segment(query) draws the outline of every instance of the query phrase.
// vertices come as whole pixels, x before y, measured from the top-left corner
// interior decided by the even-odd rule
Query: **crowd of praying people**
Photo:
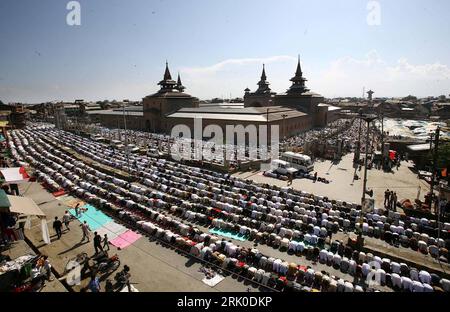
[[[340,230],[361,232],[365,235],[426,254],[443,262],[448,262],[448,232],[450,224],[445,223],[439,236],[436,221],[403,216],[397,212],[374,208],[374,212],[364,215],[362,227],[359,222],[361,211],[360,205],[332,199],[291,189],[259,184],[202,168],[192,167],[171,161],[138,155],[129,155],[131,168],[124,152],[112,150],[110,146],[50,127],[41,126],[8,132],[8,141],[13,157],[18,164],[32,166],[38,179],[51,189],[63,189],[101,209],[118,215],[126,222],[197,257],[271,288],[287,291],[291,290],[306,291],[313,288],[323,291],[342,291],[355,292],[373,290],[363,282],[371,272],[380,277],[381,285],[396,290],[424,292],[431,291],[450,291],[450,281],[436,274],[417,269],[409,265],[360,251],[330,238]],[[309,267],[261,253],[258,249],[240,246],[203,231],[199,227],[220,229],[240,234],[250,241],[271,246],[289,254],[294,254],[300,257],[297,262],[310,262]],[[103,165],[127,172],[137,178],[138,182],[130,182],[101,171],[71,155],[64,149],[70,149]],[[329,272],[314,270],[312,264],[318,261],[329,268]],[[337,276],[336,270],[345,275],[345,279]]]
[[[339,119],[322,128],[310,130],[288,138],[283,141],[280,145],[282,149],[288,150],[294,148],[305,148],[307,142],[310,146],[311,152],[314,153],[314,147],[324,144],[329,147],[335,148],[340,142],[342,145],[342,149],[341,153],[343,154],[357,150],[359,139],[364,143],[367,132],[367,127],[364,121],[360,124],[359,119]],[[365,151],[365,144],[361,143],[360,149],[363,154]]]
[[[99,126],[89,125],[86,131],[93,134],[98,138],[103,138],[110,141],[115,140],[124,143],[126,141],[130,144],[138,147],[147,148],[157,151],[166,156],[170,155],[172,146],[175,144],[175,139],[169,135],[152,133],[135,130],[111,129]],[[226,155],[228,166],[238,168],[240,164],[254,160],[262,157],[260,149],[253,147],[256,151],[256,155],[250,155],[250,151],[249,146],[243,146],[231,144],[219,144],[206,141],[201,141],[204,151],[213,151],[210,153],[204,152],[202,156],[204,162],[208,162],[217,165],[225,166],[225,151],[233,151]],[[190,144],[192,148],[191,155],[181,155],[186,159],[195,159],[195,147],[198,143],[197,141],[189,138],[178,138],[177,141],[180,146],[184,144]],[[224,153],[215,153],[220,150]]]

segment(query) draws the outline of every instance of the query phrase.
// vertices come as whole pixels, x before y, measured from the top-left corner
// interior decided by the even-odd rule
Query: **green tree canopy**
[[[408,95],[408,96],[401,99],[404,101],[416,101],[417,99],[417,97],[416,96]]]
[[[438,169],[445,168],[449,168],[450,162],[450,142],[445,142],[447,143],[440,143],[440,146],[438,147],[437,162],[437,167]],[[429,156],[429,160],[431,164],[433,160],[433,152],[430,152],[428,158]]]

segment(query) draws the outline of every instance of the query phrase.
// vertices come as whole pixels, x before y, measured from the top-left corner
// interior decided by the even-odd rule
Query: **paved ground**
[[[357,203],[361,202],[363,183],[363,169],[356,174],[361,178],[354,181],[353,154],[348,154],[337,163],[327,160],[317,160],[314,165],[314,171],[318,172],[318,177],[322,177],[332,181],[328,184],[317,182],[307,179],[298,179],[294,180],[292,186],[294,189],[301,190],[334,199]],[[385,172],[376,169],[368,170],[368,175],[367,190],[374,190],[375,207],[382,207],[384,199],[384,192],[387,188],[396,192],[399,200],[404,198],[415,199],[417,195],[419,185],[421,188],[420,196],[422,200],[424,195],[429,191],[429,186],[425,181],[418,179],[417,175],[411,170],[414,163],[403,161],[398,171],[395,168],[393,172]],[[235,176],[252,180],[259,183],[266,183],[281,186],[286,186],[288,182],[277,179],[263,176],[262,172],[245,172],[233,174]]]
[[[212,288],[202,282],[203,274],[199,272],[201,264],[195,261],[143,236],[133,244],[125,249],[119,250],[111,245],[110,256],[114,253],[118,254],[122,264],[119,271],[125,263],[131,268],[131,281],[139,291],[218,291],[222,292],[237,291],[246,291],[249,286],[255,292],[257,288],[237,280],[230,276]],[[27,236],[39,250],[42,254],[47,254],[56,270],[61,274],[69,260],[82,252],[86,252],[91,257],[94,253],[92,241],[88,243],[79,244],[82,234],[77,220],[70,223],[70,231],[64,232],[61,240],[56,240],[52,228],[52,221],[55,216],[62,217],[67,207],[50,194],[37,183],[26,183],[20,186],[22,194],[35,200],[46,214],[51,235],[52,242],[49,246],[42,242],[41,228],[37,219],[32,222],[32,228],[25,232]],[[74,291],[80,291],[89,282],[85,278],[80,285],[74,287]],[[113,278],[114,273],[108,278]],[[101,285],[104,286],[104,278]]]
[[[201,264],[144,236],[131,245],[123,250],[118,250],[112,245],[110,254],[117,253],[122,263],[131,266],[132,281],[135,287],[141,291],[246,291],[249,286],[252,291],[258,291],[256,287],[249,285],[230,276],[213,288],[206,285],[201,281],[203,274],[199,272]],[[337,199],[359,202],[362,186],[361,180],[353,181],[352,155],[347,155],[340,163],[334,164],[328,161],[316,162],[315,169],[319,175],[333,181],[329,184],[317,183],[304,179],[295,180],[292,187]],[[35,219],[32,229],[25,233],[41,253],[48,254],[57,272],[62,273],[67,262],[81,252],[87,252],[90,257],[94,254],[92,243],[79,244],[82,235],[78,220],[71,223],[71,231],[65,232],[60,241],[52,237],[52,244],[46,246],[42,241],[40,225]],[[398,173],[386,173],[376,170],[369,171],[368,189],[374,189],[375,197],[378,204],[382,201],[385,188],[397,190],[400,198],[406,197],[413,198],[417,195],[417,186],[422,184],[422,195],[425,186],[424,182],[418,180],[408,167],[406,161],[400,168]],[[51,234],[53,234],[51,223],[55,215],[61,217],[67,207],[44,189],[37,183],[27,183],[20,186],[22,194],[35,200],[46,214]],[[353,281],[352,277],[339,271],[322,264],[312,262],[303,257],[288,254],[261,244],[258,249],[270,256],[312,267],[316,270],[324,270],[342,278]],[[287,182],[265,177],[260,173],[243,173],[240,177],[252,179],[257,182],[270,183],[284,186]],[[81,285],[73,288],[78,291],[85,287],[88,280],[86,278]],[[238,244],[250,247],[253,243],[233,241]],[[208,230],[201,227],[204,232]]]

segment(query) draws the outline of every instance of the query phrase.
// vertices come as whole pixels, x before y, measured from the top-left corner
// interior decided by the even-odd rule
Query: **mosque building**
[[[259,125],[266,125],[269,130],[268,137],[270,139],[270,129],[272,125],[278,125],[280,137],[288,137],[308,130],[315,127],[323,127],[337,118],[339,109],[324,103],[324,97],[309,90],[305,84],[307,80],[303,76],[299,59],[294,77],[290,79],[293,85],[284,93],[278,94],[272,91],[267,78],[265,65],[263,65],[262,73],[256,89],[253,93],[247,87],[245,90],[243,107],[227,107],[222,105],[212,106],[199,106],[199,99],[186,93],[179,74],[177,81],[173,81],[167,62],[163,78],[158,84],[160,88],[156,93],[143,97],[141,108],[130,108],[125,116],[130,119],[128,128],[133,129],[169,134],[174,126],[182,124],[187,125],[193,134],[194,118],[202,118],[202,129],[212,124],[220,126],[225,134],[227,125],[244,125],[242,126],[255,125],[258,129]],[[91,117],[98,122],[110,127],[120,127],[120,119],[124,117],[121,109],[92,112]]]

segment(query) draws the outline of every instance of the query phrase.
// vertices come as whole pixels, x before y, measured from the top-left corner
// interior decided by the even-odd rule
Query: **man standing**
[[[58,239],[60,239],[62,235],[62,230],[61,232],[62,226],[62,224],[60,220],[58,220],[58,217],[55,217],[55,221],[53,223],[53,227],[57,235]]]
[[[392,191],[390,191],[389,200],[389,209],[392,210],[393,210],[394,192]]]
[[[80,226],[82,227],[82,231],[83,235],[81,242],[83,242],[87,237],[88,243],[90,240],[90,229],[86,221],[84,221]]]
[[[75,214],[77,218],[80,216],[79,211],[79,207],[80,203],[77,203],[74,209],[75,210]]]
[[[52,281],[53,280],[51,277],[51,265],[47,255],[43,255],[38,261],[38,264],[42,273],[43,273],[48,281]]]
[[[94,247],[96,256],[98,254],[98,250],[103,251],[103,249],[101,245],[102,239],[100,235],[96,232],[94,232]]]
[[[64,223],[67,230],[70,231],[69,224],[71,217],[71,216],[67,210],[66,210],[64,215],[63,218],[63,223]]]
[[[14,183],[10,184],[11,193],[17,195],[15,196],[20,196],[19,188],[17,183]]]
[[[103,248],[105,251],[106,247],[108,252],[110,249],[109,244],[109,240],[107,234],[104,234],[104,237],[102,241],[103,245]]]
[[[390,197],[389,199],[390,192],[389,189],[387,189],[384,194],[384,204],[385,208],[389,208],[388,207],[390,201]]]
[[[100,287],[99,278],[96,276],[92,276],[91,281],[90,281],[88,286],[92,293],[93,292],[100,292]]]
[[[392,210],[395,211],[396,211],[397,197],[397,195],[395,191],[392,196]]]

